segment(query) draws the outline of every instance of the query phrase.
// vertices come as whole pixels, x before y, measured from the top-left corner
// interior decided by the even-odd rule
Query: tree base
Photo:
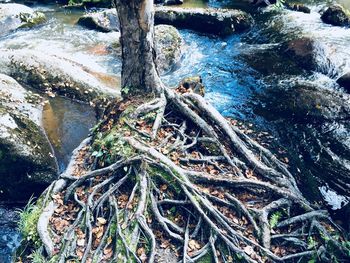
[[[333,223],[327,212],[314,207],[302,196],[285,164],[280,161],[268,150],[247,136],[223,117],[199,95],[192,93],[180,94],[165,88],[164,96],[153,99],[137,98],[119,103],[110,107],[102,122],[94,131],[91,139],[85,141],[74,153],[73,161],[59,180],[53,183],[43,196],[43,210],[38,221],[38,231],[43,249],[37,251],[42,257],[55,262],[159,262],[159,254],[167,251],[176,261],[189,262],[296,262],[314,259],[318,261],[349,261],[349,248],[340,228]]]

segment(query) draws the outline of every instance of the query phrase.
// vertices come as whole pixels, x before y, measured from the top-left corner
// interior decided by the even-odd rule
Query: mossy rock
[[[158,68],[159,72],[164,73],[169,71],[180,62],[183,50],[184,42],[179,32],[175,27],[167,25],[159,25],[155,27],[155,47],[157,55],[156,63]]]
[[[102,32],[120,31],[119,30],[120,28],[119,21],[116,10],[114,9],[109,9],[104,11],[96,12],[91,12],[86,14],[79,18],[77,24],[81,26],[85,27],[89,29],[93,29]]]
[[[14,4],[0,4],[0,36],[8,33],[14,30],[21,28],[29,28],[46,22],[46,18],[45,14],[36,11],[24,5],[18,4]]]
[[[21,83],[23,83],[43,92],[54,93],[73,99],[93,104],[101,107],[111,99],[118,98],[120,94],[118,90],[120,83],[118,77],[107,75],[103,73],[96,72],[76,62],[63,57],[44,54],[32,51],[8,50],[2,50],[0,53],[0,63],[2,66],[0,72],[9,75]]]
[[[42,100],[40,96],[28,92],[13,79],[5,75],[0,74],[0,176],[0,199],[18,200],[20,201],[25,200],[33,194],[38,194],[40,191],[57,177],[57,166],[51,146],[43,130],[40,126],[41,121],[42,107],[38,102]]]
[[[253,18],[247,13],[241,10],[219,9],[209,8],[205,9],[199,8],[189,8],[167,7],[161,6],[163,7],[157,7],[155,11],[155,24],[165,24],[172,25],[176,27],[189,29],[204,33],[214,34],[220,36],[226,36],[236,32],[241,32],[250,28],[254,22]]]

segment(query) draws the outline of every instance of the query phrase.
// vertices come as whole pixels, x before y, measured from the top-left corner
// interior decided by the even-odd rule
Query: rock
[[[27,200],[34,192],[38,193],[48,184],[57,178],[57,166],[51,146],[42,128],[40,127],[42,114],[41,97],[32,93],[28,92],[13,79],[0,73],[0,199],[21,200]]]
[[[113,1],[109,0],[83,0],[82,3],[83,6],[87,8],[111,8],[113,5]]]
[[[54,55],[49,55],[27,50],[0,50],[0,63],[2,66],[0,72],[9,75],[18,81],[41,91],[46,92],[53,96],[54,93],[74,99],[91,103],[100,102],[106,102],[110,99],[118,97],[120,93],[117,89],[119,79],[115,79],[113,83],[113,77],[102,73],[95,72],[84,66],[78,63],[65,58]],[[103,83],[112,82],[115,89]]]
[[[346,11],[341,5],[334,4],[330,6],[329,6],[327,10],[326,11],[322,13],[321,18],[324,23],[330,24],[336,26],[349,26],[350,24],[350,17],[348,13]]]
[[[205,95],[205,87],[202,81],[202,80],[201,76],[194,76],[190,77],[187,77],[183,79],[182,79],[177,88],[177,91],[180,93],[185,93],[192,92],[200,95],[203,96]]]
[[[161,74],[167,72],[173,68],[180,60],[182,55],[183,40],[177,29],[172,26],[166,25],[159,25],[155,27],[155,48],[157,56],[156,62],[158,70]]]
[[[337,68],[334,61],[338,61],[335,59],[331,60],[334,55],[335,57],[334,51],[330,48],[322,43],[316,40],[309,37],[302,37],[286,42],[281,45],[281,49],[282,53],[286,55],[290,58],[305,70],[318,71],[331,76],[336,74]]]
[[[171,5],[179,5],[183,4],[184,1],[182,0],[155,0],[154,3],[156,4]]]
[[[311,9],[306,6],[302,4],[285,3],[286,8],[293,11],[301,12],[309,14],[311,13]]]
[[[43,13],[35,11],[27,6],[19,4],[0,4],[0,36],[17,29],[20,28],[32,27],[36,25],[44,23],[46,21],[46,17]]]
[[[276,116],[287,118],[293,118],[303,122],[307,120],[322,121],[326,120],[330,121],[337,120],[347,120],[350,115],[350,96],[341,92],[329,90],[312,84],[302,83],[292,87],[288,88],[285,90],[278,89],[270,91],[263,100],[266,103],[264,107],[263,112],[272,118],[276,118]]]
[[[101,12],[94,12],[88,13],[79,18],[77,24],[87,28],[92,29],[103,32],[119,31],[120,26],[116,10],[114,9],[108,9]]]
[[[160,7],[156,7],[155,16],[155,24],[168,24],[177,27],[189,29],[204,33],[208,33],[221,36],[226,36],[231,34],[234,32],[239,32],[250,28],[253,23],[253,18],[248,13],[239,10],[219,9],[209,8],[205,9],[197,8],[188,8],[166,7],[162,6]]]
[[[337,81],[338,84],[342,87],[349,93],[350,93],[350,72],[347,73],[340,77]]]

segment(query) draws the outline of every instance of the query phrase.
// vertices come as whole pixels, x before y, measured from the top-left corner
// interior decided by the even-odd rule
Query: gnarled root
[[[42,214],[40,224],[45,225],[41,237],[49,258],[57,257],[58,263],[73,259],[84,262],[156,262],[164,251],[168,251],[175,259],[184,262],[199,262],[206,259],[212,262],[233,262],[240,260],[247,262],[292,262],[316,257],[320,260],[346,260],[348,251],[344,245],[345,238],[326,212],[315,208],[302,196],[286,166],[269,151],[234,127],[200,96],[193,94],[179,94],[165,88],[165,97],[144,103],[135,98],[136,110],[118,110],[129,103],[123,102],[110,112],[93,136],[90,149],[81,149],[75,159],[81,162],[61,176],[65,183],[64,187],[54,194],[48,205],[56,207]],[[53,236],[62,237],[55,242]],[[51,217],[49,226],[47,217]]]

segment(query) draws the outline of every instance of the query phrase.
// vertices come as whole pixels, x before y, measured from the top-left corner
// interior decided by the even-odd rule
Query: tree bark
[[[158,74],[155,62],[156,56],[154,45],[154,15],[153,0],[116,0],[116,7],[118,14],[120,23],[122,52],[122,84],[122,96],[125,98],[135,95],[141,95],[147,93],[161,93],[163,86]]]

